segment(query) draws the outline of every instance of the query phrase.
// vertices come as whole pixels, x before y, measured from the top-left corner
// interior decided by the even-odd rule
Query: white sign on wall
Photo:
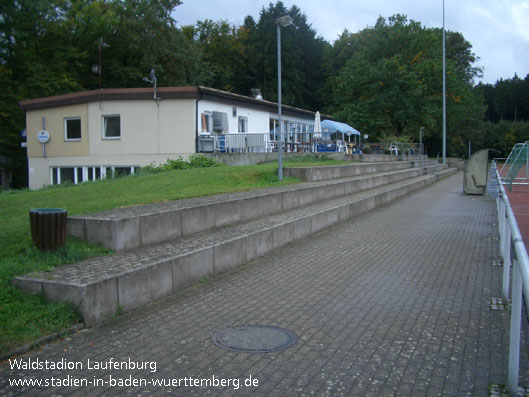
[[[40,130],[37,134],[37,139],[40,143],[44,144],[48,142],[50,139],[50,135],[48,131],[44,129],[42,130]]]

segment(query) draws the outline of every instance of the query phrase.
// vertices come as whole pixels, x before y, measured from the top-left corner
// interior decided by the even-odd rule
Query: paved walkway
[[[143,395],[268,395],[436,396],[487,395],[490,383],[506,384],[509,312],[491,310],[491,298],[501,296],[501,268],[493,266],[498,244],[494,202],[485,197],[462,195],[462,174],[457,174],[400,200],[326,231],[282,248],[239,269],[207,281],[162,300],[19,358],[21,366],[34,365],[35,369],[10,369],[9,362],[0,367],[0,395],[54,396]],[[224,350],[210,343],[212,334],[227,327],[249,324],[275,325],[295,332],[300,339],[293,347],[279,352],[260,354],[241,353]],[[83,378],[89,385],[102,380],[106,386],[19,388],[9,387],[9,380],[25,378],[49,383]],[[529,387],[528,328],[524,318],[524,340],[522,347],[521,385]],[[110,382],[148,382],[147,386],[112,387]],[[225,386],[190,386],[201,382],[225,382]],[[174,382],[172,387],[157,387],[153,382]],[[78,369],[45,369],[45,365],[73,367]],[[122,369],[107,369],[116,360]]]

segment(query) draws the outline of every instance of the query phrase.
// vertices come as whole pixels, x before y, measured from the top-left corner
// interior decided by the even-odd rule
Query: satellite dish
[[[143,77],[143,81],[153,83],[154,87],[154,99],[160,99],[156,97],[156,93],[157,79],[155,76],[155,70],[153,69],[151,69],[150,76],[149,78],[145,77]]]

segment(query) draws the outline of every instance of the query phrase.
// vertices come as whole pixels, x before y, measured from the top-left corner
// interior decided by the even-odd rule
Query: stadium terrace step
[[[69,217],[67,227],[68,234],[89,242],[102,245],[117,252],[179,238],[216,227],[227,226],[259,217],[293,209],[306,205],[343,196],[389,183],[421,175],[420,168],[410,168],[409,162],[387,162],[385,163],[355,164],[337,167],[331,166],[314,168],[331,168],[331,172],[321,171],[321,176],[325,175],[330,179],[292,185],[182,200],[123,208],[86,215]],[[358,176],[341,177],[350,173]],[[311,169],[301,168],[309,173]]]
[[[436,174],[443,171],[444,170],[448,169],[448,166],[445,164],[441,164],[435,163],[432,165],[425,165],[424,170],[425,173],[428,174]]]
[[[336,179],[381,172],[400,169],[410,168],[410,163],[405,161],[396,161],[392,162],[372,163],[358,163],[342,165],[332,165],[313,167],[292,167],[284,168],[284,175],[301,179],[308,182],[312,182]]]
[[[176,291],[204,278],[233,269],[288,243],[302,238],[364,213],[436,181],[439,177],[432,175],[420,175],[358,192],[295,207],[276,214],[263,216],[226,227],[219,227],[173,240],[111,255],[92,258],[73,264],[58,267],[49,272],[40,272],[14,278],[12,282],[26,293],[41,293],[47,300],[71,303],[78,307],[87,327],[108,318],[121,311],[126,311],[146,304]],[[298,199],[305,196],[294,190],[291,194],[298,194]],[[454,169],[446,171],[453,173]]]

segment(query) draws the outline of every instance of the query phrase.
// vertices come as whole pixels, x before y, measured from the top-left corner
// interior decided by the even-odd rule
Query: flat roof
[[[54,96],[23,100],[19,102],[19,106],[25,111],[42,109],[77,104],[82,103],[95,102],[101,100],[144,100],[153,99],[154,93],[151,87],[144,88],[129,88],[99,89]],[[277,112],[277,103],[201,86],[185,86],[181,87],[157,87],[156,96],[160,99],[202,99],[227,103],[234,105],[243,105],[261,109],[265,109],[271,112]],[[296,116],[315,117],[315,112],[286,105],[282,105],[282,113]],[[332,119],[331,116],[322,115],[322,119]]]

